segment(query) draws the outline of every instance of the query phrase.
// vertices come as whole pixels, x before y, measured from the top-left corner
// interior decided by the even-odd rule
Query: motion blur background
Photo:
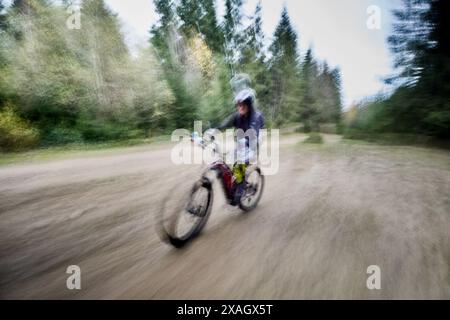
[[[127,3],[128,11],[116,1],[109,1],[123,11],[124,19],[105,2],[96,0],[75,2],[81,6],[80,30],[70,29],[65,25],[71,14],[67,9],[73,2],[69,1],[23,0],[9,1],[1,0],[0,105],[0,147],[4,152],[46,146],[142,138],[166,134],[177,128],[191,128],[194,120],[204,120],[216,125],[233,110],[229,81],[233,73],[250,73],[269,127],[295,122],[301,123],[303,131],[319,131],[330,126],[350,137],[372,137],[379,134],[403,134],[446,139],[450,136],[449,83],[448,5],[443,1],[376,2],[380,12],[380,30],[371,30],[366,23],[373,13],[366,11],[370,3],[289,2],[284,7],[269,1],[248,4],[243,1],[163,1]],[[148,38],[136,46],[141,33],[134,31],[142,24],[132,22],[132,13],[154,9],[150,16]],[[302,28],[297,28],[290,16],[289,5],[307,34],[302,44]],[[125,41],[127,29],[135,40]],[[315,46],[323,58],[315,58]],[[303,16],[314,17],[308,25]],[[324,56],[329,55],[333,63],[329,64]],[[272,26],[273,34],[266,34]]]
[[[450,298],[450,215],[450,154],[448,150],[450,134],[450,2],[445,0],[246,1],[242,0],[80,0],[0,0],[0,298],[19,298]],[[170,133],[177,128],[192,129],[196,119],[215,127],[234,110],[230,79],[237,73],[249,73],[268,128],[281,128],[280,174],[267,177],[267,186],[258,209],[251,215],[241,215],[219,201],[205,232],[187,251],[175,252],[160,241],[153,228],[153,216],[158,214],[160,200],[168,195],[177,196],[174,186],[188,191],[199,174],[199,167],[178,167],[170,163]],[[65,287],[67,265],[80,265],[83,277],[81,292],[70,291]],[[382,274],[382,291],[369,291],[366,287],[367,265],[379,264]],[[80,28],[73,28],[80,6]]]

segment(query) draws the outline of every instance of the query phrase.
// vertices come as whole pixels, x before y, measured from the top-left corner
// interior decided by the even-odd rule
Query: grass
[[[319,133],[313,132],[309,134],[308,137],[303,143],[316,144],[323,144],[323,138],[321,134]]]
[[[141,146],[151,144],[158,144],[170,141],[170,136],[160,136],[158,137],[143,139],[136,139],[112,142],[85,144],[68,144],[68,145],[43,148],[22,152],[14,152],[0,153],[0,166],[19,163],[25,163],[68,158],[79,155],[86,155],[86,153],[96,155],[100,153],[106,154],[115,152],[119,149],[130,147]]]
[[[344,135],[344,138],[350,140],[360,140],[378,144],[382,145],[393,146],[409,146],[432,147],[438,148],[449,149],[450,147],[450,141],[442,141],[430,136],[411,134],[385,133],[381,133],[377,134],[373,133],[368,133],[356,130],[347,130]]]

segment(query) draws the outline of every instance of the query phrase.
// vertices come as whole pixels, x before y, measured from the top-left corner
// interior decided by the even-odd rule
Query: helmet
[[[251,109],[253,109],[256,97],[256,93],[251,87],[251,79],[249,75],[244,73],[235,75],[231,80],[230,83],[235,96],[234,100],[235,104],[245,102],[249,105]]]
[[[254,90],[250,88],[246,89],[244,89],[237,93],[234,100],[235,100],[235,104],[241,103],[245,101],[249,102],[249,105],[252,106],[255,100],[256,95]]]

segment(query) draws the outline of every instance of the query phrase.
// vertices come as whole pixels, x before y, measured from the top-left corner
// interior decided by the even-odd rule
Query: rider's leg
[[[245,173],[247,168],[247,164],[240,164],[238,163],[234,165],[233,170],[233,174],[235,178],[235,188],[234,199],[232,203],[234,205],[238,205],[243,194],[245,190]]]

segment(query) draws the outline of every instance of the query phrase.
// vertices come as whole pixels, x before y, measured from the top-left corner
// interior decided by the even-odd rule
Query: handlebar
[[[214,153],[219,155],[222,159],[224,158],[224,154],[220,152],[220,148],[217,142],[216,141],[214,134],[211,130],[207,130],[204,134],[202,139],[199,135],[198,132],[194,132],[191,136],[191,141],[196,144],[200,146],[204,151],[207,147],[212,146],[212,149]]]

